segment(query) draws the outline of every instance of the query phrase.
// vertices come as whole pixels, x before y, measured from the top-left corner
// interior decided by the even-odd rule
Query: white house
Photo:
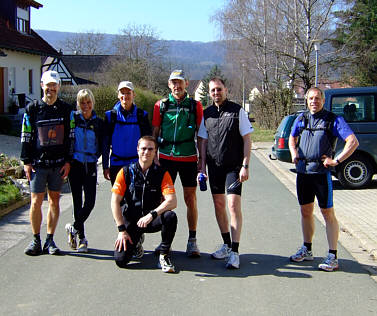
[[[0,3],[0,114],[11,112],[10,104],[15,102],[22,107],[29,99],[37,99],[41,97],[40,81],[42,64],[41,59],[42,56],[49,56],[56,57],[60,54],[36,33],[31,29],[30,8],[40,9],[43,5],[33,0],[1,0]]]

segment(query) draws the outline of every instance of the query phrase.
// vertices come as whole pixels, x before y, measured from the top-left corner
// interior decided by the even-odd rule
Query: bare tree
[[[104,54],[107,50],[104,34],[92,30],[84,33],[76,33],[72,36],[61,42],[61,46],[67,48],[69,53],[80,55],[93,55]]]
[[[117,54],[123,56],[122,62],[112,66],[114,73],[119,73],[118,69],[124,69],[123,77],[126,73],[128,78],[133,78],[135,84],[156,91],[161,90],[161,81],[160,77],[163,72],[162,70],[164,63],[163,61],[167,51],[166,45],[160,40],[158,35],[154,28],[149,25],[144,25],[130,24],[122,29],[119,35],[117,35],[113,42]]]
[[[248,59],[262,74],[262,90],[267,92],[270,84],[282,79],[286,81],[300,78],[305,89],[309,88],[313,80],[313,69],[314,65],[313,50],[313,40],[325,40],[328,34],[329,17],[332,12],[334,0],[232,0],[213,17],[221,26],[225,39],[232,40],[231,44],[237,43],[237,49],[242,50],[243,60]],[[240,59],[236,62],[241,63]]]

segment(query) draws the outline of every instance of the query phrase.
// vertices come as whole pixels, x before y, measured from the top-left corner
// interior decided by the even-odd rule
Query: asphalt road
[[[195,314],[214,315],[238,314],[243,315],[377,315],[377,284],[343,247],[339,246],[340,270],[332,273],[318,271],[317,266],[327,251],[324,226],[318,220],[314,244],[315,261],[298,264],[289,263],[288,257],[296,251],[301,242],[300,220],[295,196],[252,155],[251,180],[243,187],[243,209],[244,221],[240,248],[241,268],[237,270],[225,270],[225,262],[210,259],[210,254],[221,241],[209,192],[198,192],[199,217],[198,240],[202,255],[200,259],[188,259],[184,253],[188,234],[180,182],[176,185],[179,199],[176,211],[179,217],[178,230],[173,246],[173,260],[178,270],[177,274],[163,274],[156,266],[157,260],[151,252],[160,241],[160,234],[147,234],[144,246],[147,252],[141,262],[136,261],[127,269],[118,269],[111,258],[116,232],[109,205],[110,197],[110,184],[102,181],[99,186],[96,206],[86,225],[90,254],[78,254],[69,250],[63,225],[71,220],[69,205],[65,202],[56,234],[55,240],[64,252],[62,256],[52,256],[26,257],[23,252],[31,237],[26,210],[20,210],[0,220],[0,241],[10,243],[0,256],[0,315],[191,315]],[[44,238],[46,229],[45,225],[41,231]]]

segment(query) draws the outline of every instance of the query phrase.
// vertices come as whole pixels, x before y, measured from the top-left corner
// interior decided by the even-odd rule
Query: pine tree
[[[377,0],[360,0],[352,1],[348,0],[347,3],[353,3],[353,6],[346,10],[336,12],[339,22],[335,33],[336,37],[333,45],[338,48],[344,48],[347,55],[344,61],[350,64],[352,70],[350,75],[352,80],[356,80],[358,85],[377,85]]]
[[[214,66],[213,66],[208,74],[202,79],[203,87],[203,88],[200,94],[201,96],[201,102],[204,107],[208,105],[209,95],[208,85],[211,78],[216,77],[220,77],[226,83],[227,81],[223,74],[222,73],[220,68],[216,65]]]

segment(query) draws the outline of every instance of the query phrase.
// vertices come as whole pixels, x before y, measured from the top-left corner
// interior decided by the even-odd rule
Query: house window
[[[28,74],[29,90],[29,94],[33,94],[33,70],[31,69],[29,69]]]
[[[30,34],[30,9],[29,7],[24,9],[19,7],[17,7],[17,30],[22,33]]]

